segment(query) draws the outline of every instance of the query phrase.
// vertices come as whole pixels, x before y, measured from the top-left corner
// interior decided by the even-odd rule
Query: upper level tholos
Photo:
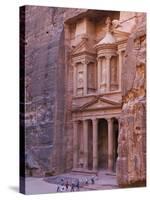
[[[93,95],[110,94],[116,92],[121,92],[121,72],[125,53],[127,40],[130,33],[135,24],[136,20],[136,13],[129,13],[126,16],[126,12],[114,12],[112,16],[108,17],[108,13],[103,14],[101,13],[95,17],[94,15],[84,15],[72,21],[69,25],[69,36],[71,49],[71,64],[73,67],[73,97],[81,97]]]

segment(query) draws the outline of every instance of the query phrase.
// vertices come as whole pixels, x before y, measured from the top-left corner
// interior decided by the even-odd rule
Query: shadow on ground
[[[19,187],[17,186],[9,186],[9,189],[13,191],[18,193],[19,191]]]

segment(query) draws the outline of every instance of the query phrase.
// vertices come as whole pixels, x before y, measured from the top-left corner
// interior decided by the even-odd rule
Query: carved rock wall
[[[64,21],[73,16],[85,11],[84,9],[77,9],[55,8],[32,6],[25,6],[25,12],[21,18],[21,20],[25,20],[25,41],[23,41],[25,46],[25,120],[25,131],[26,169],[26,174],[31,176],[31,169],[33,176],[39,176],[56,174],[64,171],[68,163],[66,159],[68,152],[67,144],[68,139],[64,130],[65,124],[65,111],[66,107],[65,94],[65,50],[64,52],[65,47],[64,30]],[[72,137],[70,133],[69,137]]]
[[[146,91],[146,30],[146,18],[145,14],[140,14],[137,19],[137,23],[135,28],[133,32],[129,38],[125,55],[125,60],[123,65],[122,78],[122,87],[123,105],[119,125],[120,126],[119,131],[118,148],[117,171],[117,176],[118,182],[121,187],[137,186],[146,185]]]
[[[64,22],[70,23],[70,19],[75,21],[77,16],[84,14],[88,10],[80,9],[55,8],[32,6],[26,6],[25,11],[25,22],[26,26],[25,33],[25,42],[24,40],[26,54],[25,61],[25,81],[26,95],[25,100],[26,104],[25,127],[26,159],[27,168],[35,168],[32,175],[39,176],[61,173],[72,168],[72,133],[73,129],[72,124],[72,113],[73,75],[73,68],[70,64],[70,39],[67,33],[67,26]],[[128,41],[125,60],[123,67],[122,76],[123,105],[120,120],[119,146],[118,150],[117,171],[118,182],[120,186],[127,186],[135,184],[145,184],[146,174],[146,135],[145,131],[146,127],[145,120],[146,114],[145,107],[146,103],[145,92],[145,65],[146,67],[145,54],[146,49],[145,40],[145,15],[142,14],[138,19],[136,26]],[[78,105],[82,104],[85,100],[86,99],[78,100]],[[28,174],[28,169],[25,173]]]

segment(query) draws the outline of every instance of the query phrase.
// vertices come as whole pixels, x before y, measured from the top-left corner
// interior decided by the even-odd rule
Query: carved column
[[[77,94],[76,90],[77,92],[77,82],[76,84],[77,80],[76,81],[77,77],[77,68],[75,64],[73,64],[73,82],[74,80],[73,85],[73,93],[75,97]]]
[[[110,89],[110,62],[111,56],[106,56],[106,66],[107,80],[107,90],[109,93]]]
[[[100,88],[101,78],[101,60],[99,57],[97,60],[97,88],[98,94],[100,92]]]
[[[97,119],[93,119],[92,121],[93,129],[93,169],[96,170],[97,170],[98,164],[98,126],[97,128],[98,120]]]
[[[88,167],[88,122],[89,121],[85,120],[83,122],[83,136],[84,150],[84,168],[87,169]]]
[[[84,65],[84,95],[87,95],[87,64],[88,64],[85,60]]]
[[[77,168],[78,164],[78,121],[74,121],[73,124],[73,168]]]
[[[112,119],[107,119],[108,125],[108,168],[111,172],[113,169],[113,128]]]
[[[119,91],[121,91],[121,86],[122,88],[121,84],[121,80],[122,68],[122,51],[120,51],[118,52],[119,58],[119,65],[118,70],[119,68],[119,75],[118,73],[119,77]]]

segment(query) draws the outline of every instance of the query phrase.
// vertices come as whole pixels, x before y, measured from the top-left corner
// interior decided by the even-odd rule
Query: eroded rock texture
[[[118,148],[117,171],[117,176],[119,185],[123,187],[146,185],[146,92],[145,94],[146,86],[145,82],[146,78],[146,23],[146,17],[143,13],[138,16],[137,24],[133,32],[129,38],[125,55],[125,60],[123,66],[122,79],[123,105],[119,125],[120,125],[118,142],[119,142]]]
[[[78,9],[55,8],[32,6],[25,6],[25,12],[21,18],[21,20],[25,20],[25,41],[21,41],[25,44],[25,111],[25,145],[26,155],[26,175],[38,176],[51,175],[63,172],[67,167],[70,168],[72,164],[65,161],[69,153],[67,147],[68,139],[64,130],[65,122],[65,55],[65,49],[67,52],[67,47],[65,48],[64,40],[64,21],[68,19],[71,16],[77,15],[85,11]]]
[[[103,35],[103,29],[101,19],[94,11],[83,9],[77,9],[55,8],[32,6],[26,6],[24,16],[20,18],[25,21],[25,40],[21,42],[25,45],[25,137],[26,163],[26,175],[35,176],[55,175],[72,169],[73,165],[73,129],[72,118],[73,74],[73,66],[71,62],[70,52],[74,45],[71,40],[74,33],[74,23],[86,14],[93,21],[92,17],[95,13],[95,19],[101,28],[95,29]],[[137,21],[132,33],[129,37],[122,71],[122,89],[123,105],[119,123],[119,127],[117,170],[117,178],[120,186],[145,185],[146,175],[146,96],[145,92],[146,88],[145,78],[146,70],[146,27],[146,18],[144,14],[138,14]],[[106,13],[102,12],[103,19],[112,14],[112,11]],[[82,99],[77,104],[81,104],[86,100]],[[118,14],[113,18],[118,19]],[[84,35],[85,39],[88,36]]]

